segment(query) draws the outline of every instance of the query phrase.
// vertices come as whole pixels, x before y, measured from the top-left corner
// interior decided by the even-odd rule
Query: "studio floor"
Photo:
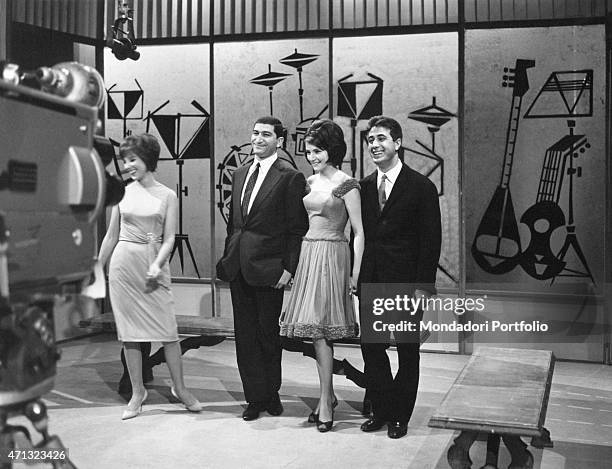
[[[170,395],[168,370],[164,363],[154,369],[155,380],[148,384],[149,395],[141,415],[129,421],[119,420],[126,402],[115,392],[122,370],[119,358],[120,346],[113,335],[104,334],[63,343],[54,390],[44,396],[49,412],[49,432],[59,436],[69,451],[70,458],[78,468],[304,468],[308,467],[448,469],[446,453],[457,432],[427,427],[428,420],[467,361],[467,356],[422,352],[420,389],[416,407],[405,438],[390,440],[384,431],[365,434],[358,427],[365,420],[359,413],[364,391],[342,376],[335,376],[335,389],[339,400],[333,432],[322,434],[305,420],[317,401],[318,383],[314,361],[297,353],[284,352],[281,397],[286,412],[274,418],[265,412],[257,421],[245,422],[241,419],[243,395],[235,358],[234,341],[227,340],[218,345],[189,351],[184,357],[186,382],[205,407],[200,414],[189,413]],[[608,469],[612,460],[612,366],[559,361],[555,367],[546,424],[555,447],[542,450],[530,447],[537,469]],[[359,347],[335,346],[335,357],[348,358],[358,369],[363,366]],[[484,463],[486,441],[477,441],[471,449],[472,468],[480,468]],[[510,462],[507,450],[501,447],[499,468],[507,468]],[[24,423],[20,418],[13,418],[10,423]],[[396,365],[396,353],[391,352],[392,362]]]

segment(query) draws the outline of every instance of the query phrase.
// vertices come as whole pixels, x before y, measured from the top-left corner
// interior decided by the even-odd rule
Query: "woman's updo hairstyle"
[[[342,128],[332,120],[324,119],[313,122],[307,131],[304,137],[304,141],[315,146],[327,151],[329,159],[329,163],[336,168],[340,167],[346,154],[347,149]]]

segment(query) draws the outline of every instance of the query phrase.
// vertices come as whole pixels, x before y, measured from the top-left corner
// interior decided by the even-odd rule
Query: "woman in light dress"
[[[316,422],[318,431],[327,432],[333,427],[333,409],[338,404],[332,387],[333,340],[357,336],[358,328],[352,304],[351,293],[356,291],[364,245],[364,237],[361,216],[360,188],[358,182],[339,169],[346,153],[346,146],[342,129],[331,120],[320,120],[313,123],[304,136],[306,156],[316,173],[307,179],[306,195],[303,200],[309,216],[309,229],[302,241],[300,257],[287,307],[280,317],[281,335],[289,337],[311,338],[314,344],[320,384],[320,401],[309,417],[309,422]],[[353,231],[353,261],[351,270],[351,256],[346,230],[348,220]]]
[[[173,247],[177,221],[177,196],[173,191],[157,181],[154,176],[161,147],[156,138],[149,134],[128,136],[120,147],[120,155],[130,176],[135,181],[126,187],[125,196],[119,204],[113,207],[108,229],[101,246],[98,260],[103,266],[110,257],[109,274],[110,298],[119,339],[123,345],[133,393],[121,419],[137,417],[148,394],[143,383],[140,343],[155,341],[163,343],[166,360],[174,386],[171,391],[190,411],[197,412],[201,411],[201,403],[185,388],[172,291],[168,258]]]

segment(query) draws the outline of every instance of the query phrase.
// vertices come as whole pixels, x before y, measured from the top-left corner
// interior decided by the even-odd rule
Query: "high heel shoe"
[[[332,419],[329,421],[323,421],[317,420],[317,430],[322,433],[328,432],[332,429],[334,421],[334,411],[332,408]]]
[[[318,423],[319,419],[319,414],[313,411],[309,414],[308,419],[308,423]],[[332,409],[334,409],[338,406],[338,401],[336,396],[334,396],[334,400],[332,403]]]
[[[125,420],[133,418],[140,414],[142,411],[142,406],[143,404],[146,400],[148,396],[148,391],[145,389],[144,395],[136,410],[133,410],[129,408],[129,404],[128,403],[128,408],[123,412],[122,416],[122,420]]]
[[[189,403],[180,398],[173,387],[172,386],[170,390],[172,394],[177,400],[181,401],[188,411],[193,412],[200,412],[202,409],[201,403],[194,397],[192,396],[194,400],[195,401],[193,401]]]

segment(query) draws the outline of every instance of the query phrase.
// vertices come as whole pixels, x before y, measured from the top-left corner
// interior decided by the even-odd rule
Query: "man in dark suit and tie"
[[[237,362],[248,406],[241,415],[244,420],[255,420],[264,409],[272,415],[279,415],[284,411],[278,393],[281,385],[281,351],[278,322],[282,307],[284,287],[289,283],[297,267],[302,237],[307,232],[308,220],[302,200],[307,185],[303,175],[277,156],[277,151],[283,143],[283,125],[275,117],[262,117],[255,122],[251,137],[253,163],[235,170],[233,178],[231,200],[224,254],[217,266],[217,277],[230,283],[234,320]]]
[[[402,140],[402,129],[398,122],[391,118],[377,115],[368,122],[368,149],[377,170],[362,180],[362,216],[365,233],[365,245],[359,283],[401,283],[406,285],[414,296],[426,298],[435,292],[435,281],[441,246],[441,223],[437,189],[430,180],[401,162],[398,154]],[[400,438],[407,434],[407,426],[415,405],[419,378],[419,340],[412,340],[402,343],[401,336],[396,335],[399,368],[394,379],[387,353],[388,343],[362,343],[361,347],[365,365],[367,393],[372,405],[372,416],[360,427],[365,432],[380,430],[387,422],[389,438]],[[420,310],[412,320],[418,325],[424,311]]]

